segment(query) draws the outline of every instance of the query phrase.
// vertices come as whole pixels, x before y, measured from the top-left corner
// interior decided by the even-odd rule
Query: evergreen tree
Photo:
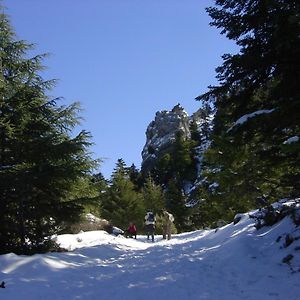
[[[143,187],[142,192],[146,210],[150,210],[154,212],[156,214],[162,211],[162,210],[165,206],[165,201],[163,192],[161,187],[155,183],[151,177],[148,177]]]
[[[129,176],[129,178],[134,185],[136,191],[140,191],[142,187],[143,183],[143,177],[141,173],[133,163],[128,169],[127,171]]]
[[[112,180],[117,177],[119,176],[129,178],[128,169],[126,165],[126,164],[122,158],[121,158],[119,159],[118,159],[115,167],[112,174],[111,178]]]
[[[211,104],[212,103],[206,102],[204,103],[203,103],[201,108],[198,111],[198,115],[200,116],[201,120],[201,122],[198,130],[199,132],[201,144],[206,144],[210,139],[210,137],[212,129],[212,119],[214,114],[214,110]]]
[[[79,120],[77,114],[79,107],[77,103],[68,107],[58,106],[57,99],[51,101],[46,93],[53,85],[54,81],[46,81],[39,75],[43,68],[41,63],[46,55],[38,55],[32,58],[27,58],[33,46],[23,41],[17,41],[6,14],[1,13],[0,18],[0,57],[1,61],[0,96],[0,216],[1,223],[0,234],[1,253],[12,251],[19,253],[28,253],[46,246],[44,242],[46,237],[54,233],[65,223],[77,219],[82,209],[82,201],[86,197],[83,192],[73,192],[79,181],[88,176],[96,162],[92,160],[87,152],[87,148],[90,144],[90,134],[84,130],[72,138],[70,133]]]
[[[209,7],[208,11],[213,20],[211,24],[222,29],[222,33],[236,42],[240,49],[239,53],[234,55],[227,54],[223,56],[224,62],[222,66],[217,69],[220,86],[210,87],[210,91],[197,99],[207,101],[213,100],[216,110],[212,140],[212,145],[206,155],[206,172],[209,186],[214,183],[218,183],[218,192],[210,196],[219,204],[225,208],[232,215],[238,210],[256,206],[255,199],[264,195],[270,203],[281,197],[294,197],[300,194],[299,184],[300,172],[299,142],[300,128],[299,120],[300,102],[300,89],[298,84],[300,77],[300,69],[294,66],[299,65],[300,49],[300,4],[296,1],[285,0],[255,1],[250,0],[242,1],[219,0],[215,2],[219,7]],[[287,142],[291,137],[296,141],[291,144]]]
[[[173,172],[172,176],[176,178],[177,182],[181,185],[181,188],[184,188],[185,181],[194,181],[196,177],[196,162],[194,149],[197,143],[192,140],[188,139],[184,139],[181,133],[177,132],[174,145],[174,152],[172,158],[172,162]]]
[[[196,147],[198,143],[197,141],[190,139],[185,139],[182,135],[182,133],[178,131],[176,134],[174,143],[172,149],[169,153],[164,154],[158,161],[151,174],[157,183],[166,186],[170,180],[175,178],[179,185],[183,188],[186,182],[190,181],[193,182],[196,178],[197,169],[196,164]]]
[[[197,121],[196,123],[195,119],[191,119],[193,120],[190,122],[189,130],[190,128],[191,135],[191,139],[196,142],[199,143],[200,141],[200,134],[198,128]]]
[[[107,192],[104,197],[102,201],[102,216],[106,219],[112,222],[113,225],[124,229],[127,228],[129,222],[133,222],[137,224],[138,228],[141,228],[143,224],[143,220],[145,212],[142,195],[139,192],[135,191],[135,186],[131,181],[128,174],[126,166],[123,160],[119,159],[117,163],[111,178],[111,182]]]
[[[172,156],[170,153],[166,153],[159,159],[154,167],[151,171],[150,177],[154,178],[154,179],[157,184],[159,184],[164,187],[171,178],[172,178],[173,170],[172,161],[173,163]]]
[[[85,201],[84,209],[86,213],[91,213],[96,216],[99,217],[101,216],[101,204],[107,192],[108,188],[108,181],[106,180],[101,172],[94,174],[89,178],[88,179],[87,184],[89,189],[89,193],[90,193],[88,201]]]
[[[177,180],[171,179],[168,184],[168,185],[167,189],[165,193],[166,203],[166,209],[173,214],[174,218],[175,218],[174,223],[178,231],[181,232],[187,231],[191,229],[192,225],[190,221],[190,212],[188,208],[187,208],[185,204],[186,200],[183,192],[181,188],[176,181]]]
[[[197,148],[200,136],[197,128],[197,124],[195,122],[191,124],[193,139],[185,139],[179,130],[176,134],[172,149],[169,153],[164,154],[161,159],[159,159],[155,167],[152,171],[152,175],[156,183],[160,185],[165,193],[166,200],[166,208],[171,210],[176,218],[175,224],[178,231],[182,231],[193,228],[190,219],[190,213],[191,213],[185,205],[186,199],[184,192],[189,185],[196,180],[198,171]]]

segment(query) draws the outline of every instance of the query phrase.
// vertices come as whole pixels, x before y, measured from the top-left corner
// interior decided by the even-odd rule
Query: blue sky
[[[135,163],[140,168],[142,149],[145,143],[145,132],[148,125],[154,118],[157,110],[169,110],[179,102],[190,115],[199,108],[201,104],[193,99],[207,90],[207,85],[216,84],[215,68],[222,63],[221,54],[237,52],[236,46],[219,34],[219,30],[209,26],[210,19],[205,11],[205,7],[212,5],[214,1],[202,0],[51,0],[46,1],[36,0],[3,0],[18,38],[36,44],[36,53],[48,53],[52,55],[43,63],[48,67],[43,75],[45,79],[59,79],[58,84],[50,94],[56,97],[64,97],[63,105],[80,100],[83,110],[81,115],[85,118],[81,127],[91,132],[95,144],[91,149],[93,156],[104,160],[100,168],[105,177],[109,178],[118,158],[123,158],[128,166]]]

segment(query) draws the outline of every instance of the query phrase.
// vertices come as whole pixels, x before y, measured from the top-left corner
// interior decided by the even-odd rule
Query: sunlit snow
[[[285,299],[294,300],[299,299],[300,289],[300,263],[299,256],[295,255],[290,266],[281,260],[289,254],[299,252],[300,240],[285,248],[283,236],[290,231],[296,236],[300,236],[299,228],[295,227],[289,217],[271,227],[265,227],[259,230],[254,229],[254,221],[246,215],[241,215],[241,221],[235,225],[232,223],[216,230],[202,230],[176,235],[169,241],[162,240],[161,236],[157,236],[154,243],[148,242],[144,235],[138,235],[137,240],[111,235],[102,231],[85,232],[74,235],[66,234],[57,237],[57,241],[70,252],[25,256],[18,256],[14,254],[0,255],[0,281],[5,281],[6,289],[0,289],[0,299],[11,300],[27,299],[32,300],[62,299],[67,300],[142,299],[183,299],[232,300],[248,299],[281,300]]]
[[[228,129],[228,131],[232,130],[235,126],[244,124],[246,122],[250,119],[259,115],[264,114],[268,114],[273,112],[275,110],[273,109],[263,109],[265,110],[260,110],[247,114],[244,115],[237,120],[232,127]]]

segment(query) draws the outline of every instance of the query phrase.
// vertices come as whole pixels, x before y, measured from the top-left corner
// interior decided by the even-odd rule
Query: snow
[[[276,109],[268,109],[270,110],[265,109],[264,110],[260,110],[247,114],[246,114],[241,117],[235,122],[233,126],[228,129],[228,132],[232,130],[235,126],[244,124],[244,123],[248,121],[248,119],[252,118],[258,115],[264,114],[268,114],[273,112]]]
[[[213,182],[213,183],[209,185],[209,189],[212,190],[214,190],[218,188],[219,186],[220,185],[216,182]]]
[[[11,300],[28,299],[33,300],[62,299],[66,300],[122,299],[126,300],[137,299],[161,299],[250,300],[262,299],[266,300],[299,299],[300,262],[299,253],[300,239],[296,239],[289,247],[284,247],[284,238],[278,239],[292,232],[294,237],[300,236],[299,228],[295,227],[290,218],[286,218],[272,227],[264,227],[258,231],[254,227],[254,220],[249,218],[247,214],[240,214],[241,220],[235,225],[229,224],[216,230],[202,230],[175,235],[167,242],[158,235],[154,243],[148,242],[144,235],[138,235],[137,240],[109,234],[103,231],[82,232],[74,235],[67,234],[56,237],[61,246],[73,251],[62,253],[51,253],[28,256],[18,256],[12,253],[0,256],[0,281],[5,281],[6,289],[0,289],[0,299]],[[283,263],[282,259],[290,254],[294,255],[290,265]]]
[[[90,213],[88,213],[86,214],[86,218],[90,223],[94,223],[102,221],[101,220],[101,219]]]
[[[188,201],[185,205],[185,207],[192,208],[196,206],[196,204],[197,206],[199,202],[203,202],[205,200],[203,199],[192,199]]]
[[[300,140],[298,136],[295,136],[291,137],[285,141],[284,142],[283,144],[290,144],[296,142],[298,142]]]

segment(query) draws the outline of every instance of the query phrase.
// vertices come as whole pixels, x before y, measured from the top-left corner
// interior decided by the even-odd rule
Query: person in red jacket
[[[135,224],[132,222],[130,222],[129,226],[125,232],[125,236],[126,238],[129,237],[133,238],[134,236],[135,240],[137,235],[137,230]]]

